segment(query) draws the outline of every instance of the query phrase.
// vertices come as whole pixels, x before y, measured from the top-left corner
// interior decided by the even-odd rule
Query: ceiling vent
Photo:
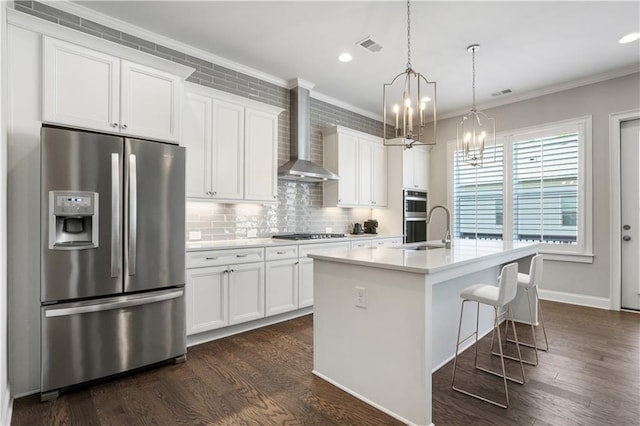
[[[492,95],[493,97],[500,96],[512,93],[512,90],[510,89],[505,89],[500,91],[492,93]]]
[[[369,36],[364,39],[356,43],[359,44],[359,45],[373,53],[379,52],[383,47]]]

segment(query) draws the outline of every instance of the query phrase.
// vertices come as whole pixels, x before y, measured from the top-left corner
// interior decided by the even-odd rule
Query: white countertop
[[[235,239],[223,240],[201,241],[186,241],[186,252],[219,249],[226,249],[252,247],[263,247],[289,245],[312,244],[338,242],[348,242],[355,239],[372,239],[402,237],[401,235],[365,234],[352,235],[347,233],[344,238],[335,238],[304,240],[291,240],[267,238],[257,238]]]
[[[322,260],[387,269],[424,274],[434,274],[459,269],[461,273],[467,267],[479,267],[490,266],[514,261],[525,256],[537,253],[538,243],[521,242],[517,241],[455,239],[451,249],[437,248],[420,251],[412,250],[407,247],[418,244],[396,247],[367,248],[351,250],[346,254],[330,251],[326,251],[320,254],[310,254],[309,257]]]

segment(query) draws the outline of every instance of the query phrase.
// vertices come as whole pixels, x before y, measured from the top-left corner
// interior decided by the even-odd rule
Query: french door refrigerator
[[[185,277],[185,149],[169,144],[48,126],[42,126],[41,134],[41,400],[54,398],[66,387],[170,359],[185,360],[186,334],[184,289]]]

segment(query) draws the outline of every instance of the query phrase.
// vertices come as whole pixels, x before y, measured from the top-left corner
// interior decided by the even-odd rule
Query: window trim
[[[503,157],[510,160],[503,164],[503,188],[506,189],[503,196],[503,239],[508,240],[513,239],[513,179],[512,175],[513,143],[533,139],[537,137],[548,137],[550,131],[562,131],[563,128],[573,132],[578,131],[579,135],[578,150],[578,241],[578,245],[568,245],[560,249],[553,244],[543,245],[539,251],[545,255],[545,259],[586,263],[592,263],[594,258],[593,251],[592,161],[592,116],[588,115],[571,119],[553,122],[517,129],[502,131],[496,134],[496,144],[503,144]],[[456,147],[456,140],[447,141],[447,204],[455,210],[454,193],[454,154]],[[454,216],[456,211],[451,211]]]

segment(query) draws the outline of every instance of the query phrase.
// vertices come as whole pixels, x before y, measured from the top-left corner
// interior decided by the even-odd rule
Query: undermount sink
[[[443,247],[438,246],[422,245],[418,245],[420,246],[404,247],[402,249],[416,251],[421,251],[434,249],[443,248]]]
[[[440,248],[444,248],[444,244],[442,243],[437,242],[429,243],[431,242],[428,242],[420,244],[413,243],[398,247],[405,250],[416,251],[422,251],[436,249]]]

